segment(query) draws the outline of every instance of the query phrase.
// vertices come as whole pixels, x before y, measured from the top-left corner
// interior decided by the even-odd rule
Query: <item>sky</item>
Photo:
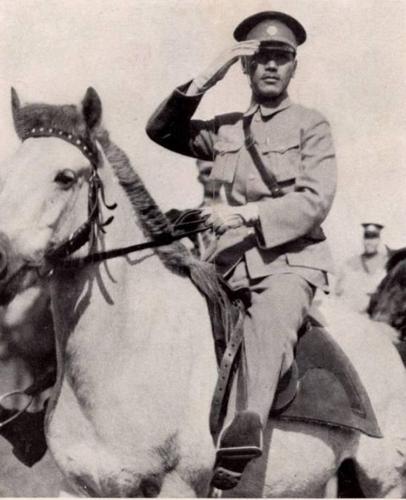
[[[244,17],[262,10],[282,10],[298,18],[307,29],[308,39],[298,52],[298,70],[290,88],[291,99],[321,111],[331,122],[338,160],[339,182],[335,204],[325,224],[334,255],[338,263],[360,249],[362,222],[380,222],[386,226],[383,235],[386,244],[393,247],[406,246],[406,85],[406,0],[113,0],[1,0],[0,5],[0,117],[0,160],[7,158],[19,145],[12,124],[10,108],[10,86],[16,87],[22,102],[79,103],[88,86],[93,86],[102,98],[104,123],[114,139],[129,155],[135,167],[162,208],[195,206],[200,203],[201,189],[197,182],[194,161],[159,148],[148,139],[144,130],[147,119],[159,103],[177,86],[193,78],[221,52],[233,44],[232,31]],[[204,97],[196,116],[206,119],[223,112],[246,110],[250,95],[246,78],[237,63],[222,81]]]

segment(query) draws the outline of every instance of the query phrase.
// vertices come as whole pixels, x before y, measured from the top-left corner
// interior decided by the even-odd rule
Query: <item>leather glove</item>
[[[213,61],[211,65],[207,68],[193,80],[187,91],[187,95],[195,95],[206,91],[215,85],[218,81],[222,80],[232,65],[234,65],[240,58],[253,56],[259,48],[260,44],[260,40],[245,40],[234,45],[229,49],[225,51]]]
[[[259,217],[258,208],[256,203],[250,203],[240,206],[231,206],[223,204],[201,208],[202,215],[207,215],[208,217],[207,223],[212,224],[217,234],[222,234],[229,229],[239,227],[244,225],[249,226],[253,224]]]

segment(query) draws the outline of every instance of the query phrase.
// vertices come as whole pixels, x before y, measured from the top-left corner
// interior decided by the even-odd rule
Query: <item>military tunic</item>
[[[265,425],[279,377],[292,365],[298,330],[308,312],[316,287],[328,290],[327,272],[332,270],[332,259],[320,225],[328,213],[334,198],[336,186],[336,169],[334,149],[329,124],[321,114],[294,103],[286,96],[274,107],[259,106],[254,101],[246,113],[234,113],[218,116],[208,121],[192,119],[203,95],[187,96],[188,83],[176,89],[159,107],[148,122],[147,131],[150,138],[167,149],[196,158],[214,161],[211,177],[224,183],[228,205],[236,206],[254,203],[258,205],[259,219],[254,228],[229,229],[219,239],[219,247],[242,242],[239,257],[227,275],[231,286],[249,286],[252,298],[244,327],[248,370],[248,409],[258,412]],[[247,116],[251,119],[251,133],[266,167],[275,175],[285,196],[272,199],[269,187],[264,183],[245,145],[243,121]]]
[[[325,118],[317,112],[292,103],[287,96],[275,109],[252,105],[247,114],[255,113],[252,128],[254,138],[265,163],[275,175],[283,191],[289,195],[276,199],[271,198],[270,190],[262,181],[245,147],[242,123],[243,113],[234,113],[217,116],[213,120],[205,121],[191,119],[203,95],[189,96],[185,94],[187,85],[177,88],[148,121],[147,132],[152,139],[168,149],[196,158],[213,161],[212,178],[224,182],[229,205],[240,205],[257,201],[260,215],[260,232],[264,242],[258,241],[248,257],[248,266],[251,277],[266,276],[276,256],[284,254],[290,266],[329,271],[333,269],[332,259],[320,227],[330,208],[335,194],[336,184],[336,170],[334,149],[329,125]],[[228,237],[232,232],[228,231],[224,237]]]
[[[348,305],[354,310],[358,312],[364,313],[368,307],[371,295],[375,290],[385,275],[385,265],[388,257],[386,253],[379,252],[372,256],[369,256],[364,254],[355,256],[346,261],[338,274],[335,289],[335,294],[343,298]]]

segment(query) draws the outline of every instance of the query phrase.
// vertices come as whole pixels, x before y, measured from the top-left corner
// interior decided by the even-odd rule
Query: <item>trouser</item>
[[[251,303],[247,310],[244,326],[244,332],[246,356],[247,388],[247,409],[258,413],[265,428],[279,380],[290,368],[294,359],[294,349],[297,342],[297,333],[309,311],[314,294],[315,288],[302,277],[293,273],[272,275],[258,280],[247,280],[251,294]],[[229,284],[233,286],[233,278]]]

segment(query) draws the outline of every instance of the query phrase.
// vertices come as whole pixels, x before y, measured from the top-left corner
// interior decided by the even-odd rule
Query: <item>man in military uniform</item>
[[[385,275],[385,265],[388,257],[386,252],[380,251],[381,231],[384,226],[377,223],[363,223],[362,226],[364,230],[363,239],[364,250],[362,254],[353,257],[346,261],[338,275],[335,290],[336,295],[342,297],[351,308],[360,313],[365,313],[368,306],[371,294],[375,291],[380,282]]]
[[[233,419],[228,421],[219,438],[213,485],[223,489],[235,486],[247,462],[262,453],[262,433],[267,421],[279,379],[292,367],[298,331],[308,313],[316,288],[328,290],[327,272],[333,267],[330,254],[321,225],[330,210],[336,190],[336,168],[333,144],[329,124],[321,114],[294,103],[289,98],[287,90],[297,66],[296,54],[298,46],[306,41],[306,31],[297,20],[281,12],[267,11],[251,16],[241,22],[234,31],[236,43],[193,80],[177,88],[157,109],[147,124],[147,132],[150,138],[167,149],[196,158],[213,161],[211,177],[224,185],[227,203],[205,208],[218,236],[217,250],[210,256],[233,288],[245,287],[249,289],[251,300],[244,326],[247,363],[247,409],[237,411]],[[246,112],[219,115],[208,122],[192,118],[204,94],[226,75],[229,68],[239,60],[249,81],[253,97]]]

